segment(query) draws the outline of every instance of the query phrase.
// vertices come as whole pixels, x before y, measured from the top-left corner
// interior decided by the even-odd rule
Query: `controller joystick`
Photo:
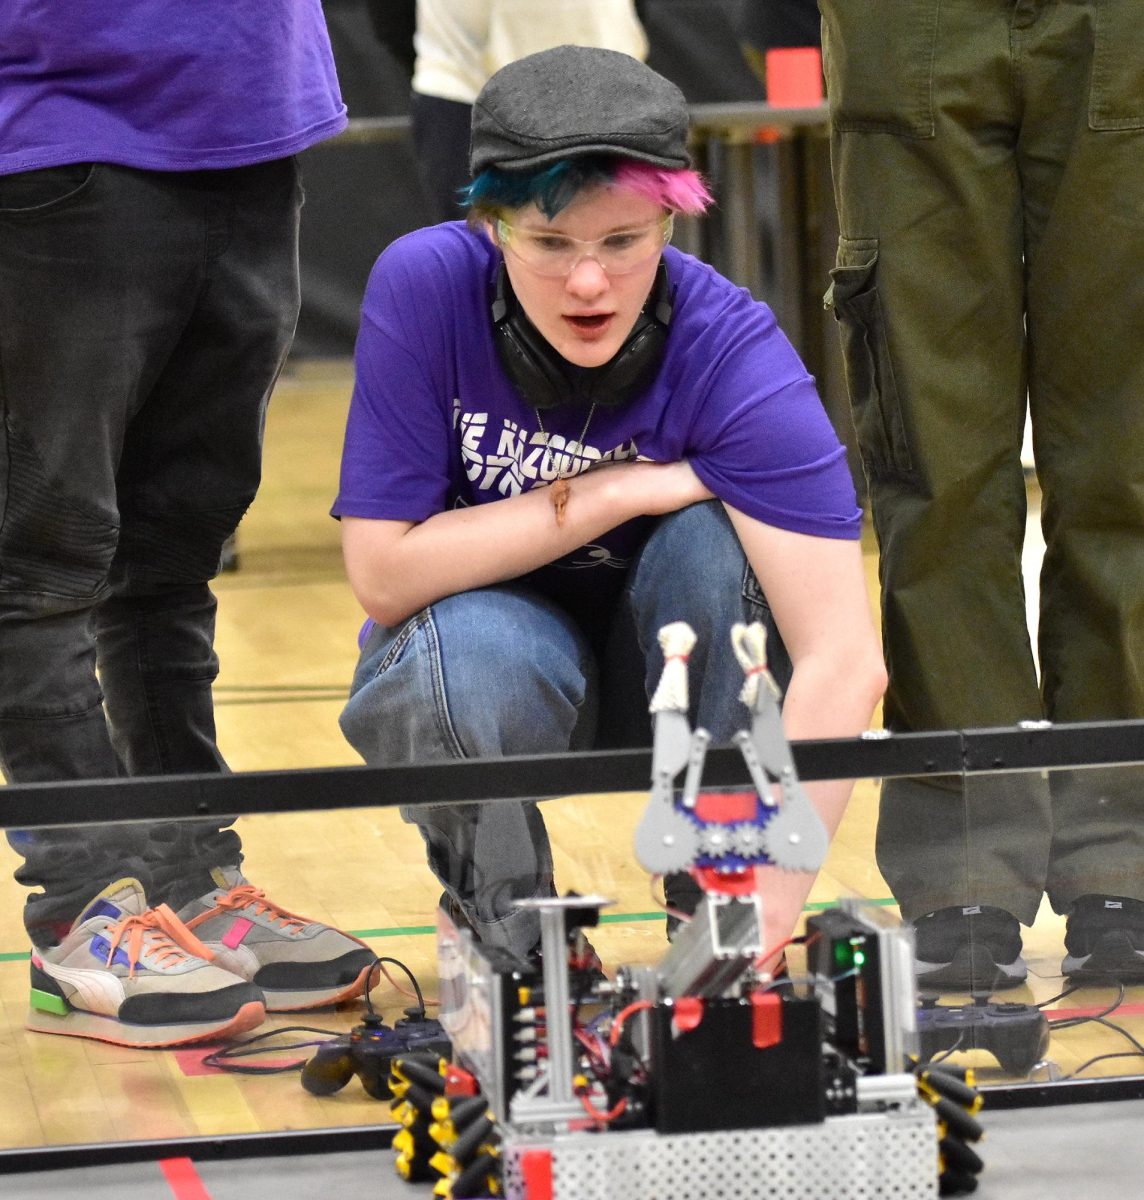
[[[313,1095],[330,1095],[340,1090],[357,1074],[367,1095],[379,1100],[389,1100],[391,1095],[388,1083],[391,1059],[416,1051],[434,1053],[447,1058],[451,1053],[451,1045],[438,1022],[418,1014],[409,1015],[390,1028],[375,1013],[370,1013],[349,1033],[322,1044],[302,1070],[302,1085]]]
[[[990,1052],[1007,1073],[1026,1076],[1045,1054],[1049,1039],[1049,1025],[1043,1013],[1033,1006],[1017,1003],[981,1003],[961,1006],[923,1005],[917,1012],[917,1022],[920,1058],[925,1063],[942,1052],[980,1050]]]

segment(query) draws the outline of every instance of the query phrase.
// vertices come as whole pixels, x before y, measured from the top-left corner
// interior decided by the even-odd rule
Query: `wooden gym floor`
[[[359,761],[340,735],[336,721],[354,665],[360,615],[342,576],[336,524],[327,514],[336,486],[342,429],[353,378],[348,361],[295,363],[280,381],[269,414],[263,487],[238,536],[239,570],[220,578],[218,648],[223,666],[216,694],[220,747],[236,771],[344,765]],[[0,1148],[353,1126],[386,1120],[386,1107],[368,1098],[356,1078],[334,1096],[316,1099],[301,1089],[297,1073],[245,1077],[203,1067],[203,1050],[137,1051],[77,1039],[31,1034],[23,1029],[28,983],[27,947],[20,919],[23,892],[10,877],[17,856],[0,842],[0,1072],[6,1120],[0,1125]],[[405,961],[431,996],[436,973],[430,925],[439,889],[425,866],[419,835],[389,810],[356,810],[240,819],[248,877],[285,907],[361,935],[377,952]],[[609,969],[623,962],[654,962],[664,949],[663,923],[643,872],[628,847],[646,796],[641,793],[561,799],[546,805],[561,888],[604,893],[618,901],[592,939]],[[893,907],[873,859],[876,782],[863,779],[810,899],[821,906],[852,895]],[[1063,921],[1046,908],[1025,940],[1030,984],[1005,998],[1029,1003],[1046,1001],[1060,992]],[[1094,1055],[1133,1049],[1122,1036],[1091,1022],[1055,1034],[1048,1057],[1065,1076]],[[353,1005],[334,1010],[273,1017],[265,1029],[300,1024],[342,1033],[357,1023],[362,1009]],[[1144,989],[1134,989],[1111,1020],[1144,1039]],[[389,1021],[398,1019],[407,1000],[384,981],[372,998]],[[1065,999],[1067,1008],[1099,1013],[1115,997],[1095,988]],[[1096,1063],[1083,1076],[1138,1073],[1144,1059],[1133,1056]],[[986,1084],[1006,1079],[988,1055],[978,1055],[979,1079]],[[309,1048],[253,1061],[289,1062],[312,1055]],[[871,592],[876,599],[876,552],[866,540]],[[1030,555],[1036,555],[1036,520],[1031,520]]]

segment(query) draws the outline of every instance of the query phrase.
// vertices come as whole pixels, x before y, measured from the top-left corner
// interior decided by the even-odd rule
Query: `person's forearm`
[[[551,488],[538,488],[504,500],[439,513],[408,529],[400,538],[371,547],[369,521],[349,533],[358,540],[351,553],[347,545],[347,565],[358,600],[374,619],[390,627],[444,596],[517,578],[574,550],[625,521],[650,510],[653,464],[625,464],[598,468],[567,481],[570,490],[559,522]]]
[[[797,661],[783,701],[783,728],[789,740],[855,737],[866,729],[885,687],[885,670],[879,645],[872,631],[865,637],[841,637]]]
[[[840,660],[841,665],[814,660],[797,664],[784,700],[782,720],[788,741],[853,737],[866,730],[884,685],[884,668],[876,646],[871,645],[864,657],[857,648],[851,657]],[[841,820],[853,786],[853,780],[829,780],[803,785],[832,839]]]
[[[783,706],[783,728],[790,741],[856,736],[867,728],[884,686],[884,667],[876,645],[872,644],[845,660],[845,670],[830,670],[825,663],[808,662],[795,669]],[[795,931],[816,877],[815,873],[763,868],[762,890],[766,946],[776,946]],[[850,778],[803,783],[803,789],[822,820],[831,843],[843,816],[855,783]]]

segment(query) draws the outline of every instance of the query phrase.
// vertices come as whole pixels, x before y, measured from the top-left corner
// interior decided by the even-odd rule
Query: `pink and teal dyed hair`
[[[699,173],[689,169],[665,169],[634,160],[621,159],[612,180],[613,186],[633,192],[676,213],[688,215],[701,215],[714,201]]]
[[[462,191],[462,203],[468,207],[470,221],[477,222],[498,215],[504,210],[535,204],[547,218],[552,219],[586,187],[602,183],[633,192],[675,213],[699,216],[714,201],[699,173],[686,168],[666,169],[636,160],[614,156],[594,155],[560,161],[548,167],[531,172],[509,172],[494,168],[487,169]]]

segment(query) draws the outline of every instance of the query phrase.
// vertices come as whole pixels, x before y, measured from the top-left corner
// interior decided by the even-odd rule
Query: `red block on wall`
[[[817,47],[772,48],[765,54],[767,100],[770,104],[781,107],[814,107],[820,104],[824,97],[821,55]]]

